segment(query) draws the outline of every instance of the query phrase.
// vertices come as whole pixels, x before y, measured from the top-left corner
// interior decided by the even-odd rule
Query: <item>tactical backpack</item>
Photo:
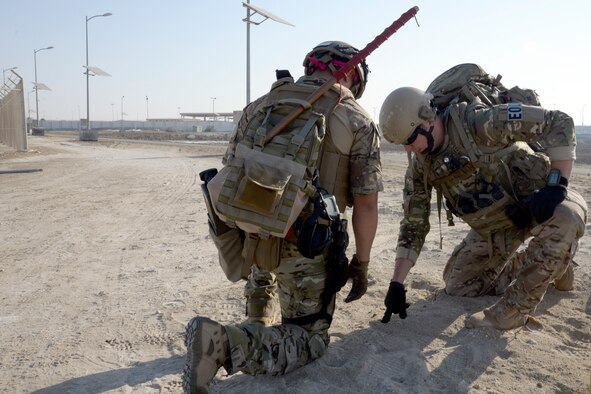
[[[516,86],[508,90],[500,81],[503,76],[499,75],[493,77],[487,73],[478,65],[470,63],[463,63],[455,66],[446,71],[432,81],[426,91],[433,95],[432,103],[439,113],[447,109],[451,118],[458,130],[464,129],[468,127],[460,117],[458,111],[450,105],[461,103],[471,104],[478,101],[487,106],[502,104],[518,103],[533,106],[540,106],[539,96],[533,89],[524,89]],[[476,144],[471,134],[468,132],[459,134],[454,142],[464,147],[472,163],[479,168],[519,149],[528,148],[524,142],[503,149],[483,147]],[[530,146],[532,152],[540,150],[540,146]]]
[[[479,65],[470,63],[463,63],[455,66],[446,71],[432,81],[426,90],[433,95],[432,103],[437,109],[442,110],[451,104],[462,102],[472,103],[478,99],[488,106],[513,102],[519,102],[528,105],[540,106],[540,102],[537,94],[533,89],[523,89],[516,86],[508,90],[501,82],[502,75],[494,77],[483,70]]]
[[[318,176],[317,163],[325,134],[326,120],[342,97],[338,89],[334,87],[312,105],[304,101],[318,86],[293,83],[293,79],[288,77],[279,79],[268,94],[257,106],[251,119],[248,123],[241,139],[237,142],[234,155],[229,157],[226,164],[208,185],[215,209],[221,220],[232,227],[237,227],[249,234],[254,234],[263,239],[274,237],[284,238],[302,211],[316,193]],[[266,142],[268,132],[297,106],[303,106],[307,109],[271,140]]]
[[[476,198],[473,203],[479,207],[476,212],[460,214],[463,220],[470,224],[472,228],[484,236],[489,235],[493,231],[512,226],[512,223],[505,214],[503,208],[520,200],[522,196],[532,193],[535,189],[544,185],[546,173],[549,169],[549,161],[545,155],[537,152],[538,146],[534,149],[524,142],[518,142],[503,148],[493,148],[478,146],[470,132],[450,133],[450,138],[456,146],[461,146],[468,156],[454,173],[431,180],[437,191],[437,203],[439,214],[441,210],[441,193],[450,197],[445,185],[449,177],[464,178],[476,172],[480,173],[486,182],[490,182],[495,174],[499,172],[506,174],[507,181],[504,187],[506,192],[500,191],[496,193],[483,192],[479,196],[493,196],[486,201]],[[487,73],[478,65],[469,63],[454,66],[437,77],[425,90],[433,95],[432,104],[440,112],[447,111],[452,121],[458,130],[468,129],[468,125],[461,118],[457,109],[453,104],[464,103],[470,104],[480,102],[487,106],[502,104],[518,103],[535,106],[540,106],[538,95],[534,90],[515,87],[508,89],[500,82],[501,76],[494,77]],[[447,211],[447,218],[452,226],[451,212]],[[520,169],[515,173],[509,169],[512,168]]]

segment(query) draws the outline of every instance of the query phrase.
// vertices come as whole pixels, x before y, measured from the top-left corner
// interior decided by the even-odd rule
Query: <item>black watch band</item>
[[[569,181],[568,183],[568,179],[562,176],[561,176],[559,181],[559,185],[566,187],[568,187]]]

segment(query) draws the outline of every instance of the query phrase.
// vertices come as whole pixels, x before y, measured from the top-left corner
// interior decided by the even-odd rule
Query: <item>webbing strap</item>
[[[324,305],[321,310],[317,313],[309,315],[291,318],[282,317],[282,324],[292,324],[296,325],[301,326],[314,323],[319,320],[322,319],[328,320],[329,325],[332,321],[333,316],[328,313]]]
[[[301,130],[295,135],[291,139],[288,147],[285,156],[291,158],[289,159],[294,160],[298,152],[305,141],[305,138],[312,129],[314,127],[315,123],[319,117],[319,114],[313,112],[310,117],[305,124]]]
[[[444,249],[442,247],[443,241],[443,237],[441,219],[442,199],[442,194],[439,188],[437,188],[436,191],[437,208],[438,212],[438,221],[440,237],[440,249]]]
[[[257,129],[253,138],[253,149],[261,151],[265,145],[265,141],[266,135],[268,131],[267,128],[267,124],[272,111],[272,106],[267,107],[267,112],[261,124]]]
[[[480,150],[477,146],[469,133],[464,126],[463,122],[460,120],[459,115],[457,108],[452,106],[450,109],[450,113],[453,121],[458,131],[457,135],[458,134],[461,140],[462,145],[464,146],[472,162],[476,162],[481,154]]]
[[[278,104],[295,104],[300,106],[304,108],[304,110],[311,108],[311,104],[306,100],[305,99],[285,98],[286,99],[282,99],[278,100]]]
[[[432,162],[431,161],[431,156],[429,155],[428,154],[424,161],[423,166],[423,185],[426,197],[426,203],[427,207],[430,205],[431,195],[428,191],[429,184],[428,183],[430,170]]]
[[[433,180],[431,181],[434,186],[437,187],[443,186],[445,183],[451,179],[464,179],[470,176],[475,173],[478,169],[471,161],[463,167],[449,174]]]
[[[515,191],[511,174],[510,170],[508,166],[505,162],[504,160],[500,159],[502,165],[508,180],[508,184],[509,184],[511,188],[511,192],[516,201],[520,201]]]

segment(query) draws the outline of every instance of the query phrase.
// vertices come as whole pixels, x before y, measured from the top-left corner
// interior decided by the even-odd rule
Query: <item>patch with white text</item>
[[[507,106],[507,120],[510,121],[518,121],[522,120],[523,116],[523,111],[521,103],[508,103]]]

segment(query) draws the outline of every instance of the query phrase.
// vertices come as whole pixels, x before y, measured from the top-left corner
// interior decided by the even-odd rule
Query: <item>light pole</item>
[[[122,96],[121,99],[121,133],[123,130],[123,121],[124,117],[123,106],[123,101],[125,96]]]
[[[114,121],[114,103],[111,103],[112,111],[112,121]]]
[[[34,92],[34,90],[29,92],[28,91],[27,98],[28,116],[27,125],[27,131],[30,131],[32,120],[30,114],[31,110],[30,103],[30,94]]]
[[[16,67],[10,67],[12,68],[3,69],[3,84],[5,84],[5,72],[8,71],[14,70],[18,68]]]
[[[214,120],[215,120],[216,117],[215,112],[215,103],[216,97],[210,97],[212,100],[212,112]]]
[[[149,117],[148,104],[148,100],[149,100],[148,96],[146,96],[146,121],[147,121]]]
[[[88,56],[88,22],[92,19],[98,17],[107,17],[112,15],[112,13],[108,12],[100,15],[95,15],[90,17],[86,16],[86,22],[85,26],[86,36],[86,72],[85,70],[86,78],[86,97],[87,101],[86,126],[87,133],[86,138],[82,138],[82,132],[80,138],[82,140],[97,140],[91,135],[90,128],[90,122],[89,99],[89,78],[90,74]]]
[[[53,49],[53,45],[48,47],[43,48],[35,50],[34,51],[34,62],[35,82],[35,91],[36,111],[36,123],[35,127],[38,127],[39,123],[38,99],[38,88],[37,75],[36,56],[37,52],[45,50]]]
[[[241,3],[246,7],[246,18],[242,20],[246,23],[246,67],[246,104],[250,104],[250,24],[259,25],[269,18],[277,22],[291,26],[295,26],[283,19],[272,14],[264,9],[250,4],[250,0],[245,3]],[[257,23],[250,18],[256,14],[260,15],[265,18]]]

